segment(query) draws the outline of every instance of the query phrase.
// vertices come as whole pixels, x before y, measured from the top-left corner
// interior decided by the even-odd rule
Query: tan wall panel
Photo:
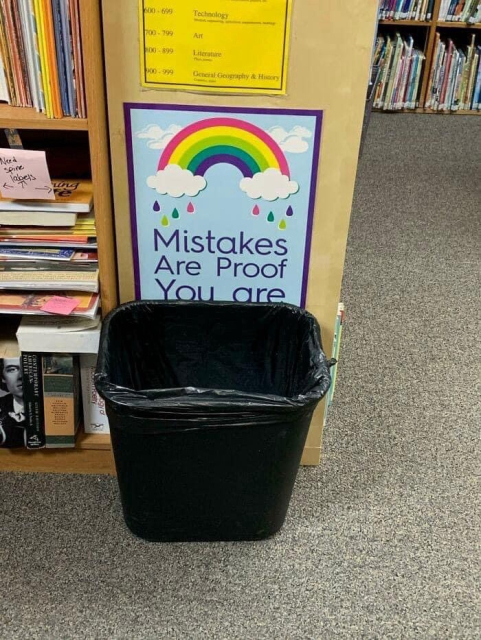
[[[350,0],[348,10],[345,3],[328,0],[294,0],[291,51],[287,96],[241,96],[146,90],[140,87],[138,20],[138,3],[133,0],[103,0],[104,29],[117,239],[121,298],[123,302],[134,299],[133,273],[123,103],[128,102],[293,109],[320,109],[324,111],[320,167],[318,178],[307,307],[321,322],[325,352],[330,354],[341,284],[358,156],[378,0]],[[316,414],[308,441],[305,462],[315,461],[321,445],[323,406]]]

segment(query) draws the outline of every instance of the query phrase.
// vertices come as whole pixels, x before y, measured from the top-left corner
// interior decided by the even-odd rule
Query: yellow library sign
[[[292,0],[139,0],[140,34],[141,83],[145,88],[177,89],[221,93],[286,94]]]

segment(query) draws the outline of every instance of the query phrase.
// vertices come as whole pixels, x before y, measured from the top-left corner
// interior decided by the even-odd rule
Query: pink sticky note
[[[0,149],[0,191],[3,197],[15,199],[31,199],[54,200],[55,195],[46,161],[46,155],[44,151],[36,151],[9,149]]]
[[[41,307],[41,311],[54,314],[64,315],[66,316],[70,315],[73,311],[81,302],[77,299],[58,296],[53,296],[46,304]]]

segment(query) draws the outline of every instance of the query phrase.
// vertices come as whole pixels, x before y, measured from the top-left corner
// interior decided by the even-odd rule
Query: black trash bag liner
[[[284,520],[313,412],[330,385],[329,363],[322,351],[319,325],[312,315],[292,305],[141,301],[126,304],[113,311],[104,321],[95,383],[106,404],[125,518],[133,533],[150,540],[210,540],[259,539],[278,531]]]

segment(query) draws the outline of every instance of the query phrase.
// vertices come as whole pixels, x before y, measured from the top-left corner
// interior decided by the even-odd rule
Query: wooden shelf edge
[[[432,21],[428,21],[406,20],[388,20],[384,19],[379,21],[380,25],[403,26],[430,26],[432,23]]]
[[[76,446],[78,449],[95,450],[111,450],[111,439],[109,434],[87,434],[82,431],[77,438]]]
[[[446,22],[440,21],[436,23],[436,27],[447,28],[458,28],[467,30],[472,29],[478,30],[481,29],[481,23],[472,24],[460,22]]]
[[[0,128],[6,128],[52,130],[67,130],[88,131],[88,120],[84,119],[67,117],[59,119],[55,119],[47,118],[45,114],[39,113],[34,108],[20,107],[13,107],[3,102],[0,106]]]
[[[29,451],[25,449],[0,449],[0,472],[46,473],[109,475],[115,475],[115,466],[111,450],[92,450],[76,448],[71,449],[45,449],[37,451]]]

